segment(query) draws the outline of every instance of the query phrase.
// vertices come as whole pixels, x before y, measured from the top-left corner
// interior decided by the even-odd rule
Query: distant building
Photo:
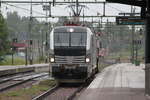
[[[12,47],[17,51],[24,51],[27,46],[25,43],[12,43]]]

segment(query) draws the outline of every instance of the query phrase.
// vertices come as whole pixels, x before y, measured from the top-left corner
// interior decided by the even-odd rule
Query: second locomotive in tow
[[[98,60],[97,53],[98,55],[97,40],[98,40],[95,34],[93,34],[91,30],[89,28],[80,26],[59,26],[61,27],[56,27],[51,31],[50,36],[50,54],[51,70],[52,76],[60,82],[83,82],[94,75],[98,70],[97,62]]]

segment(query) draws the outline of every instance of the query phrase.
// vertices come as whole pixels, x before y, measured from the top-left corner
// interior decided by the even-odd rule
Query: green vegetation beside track
[[[14,57],[13,60],[13,64],[12,63],[12,57],[11,56],[7,56],[3,58],[5,59],[2,61],[0,61],[0,65],[20,65],[25,65],[26,62],[24,57]],[[33,60],[33,64],[45,63],[44,62],[44,60],[40,57],[38,57]]]
[[[52,80],[46,80],[42,81],[38,83],[28,87],[26,86],[25,86],[21,88],[17,88],[13,90],[8,91],[3,93],[0,93],[0,100],[31,100],[33,97],[38,95],[46,91],[50,88],[51,88],[57,84],[56,81]]]

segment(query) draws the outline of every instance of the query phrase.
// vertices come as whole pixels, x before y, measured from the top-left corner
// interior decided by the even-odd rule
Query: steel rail
[[[73,94],[66,99],[67,100],[73,100],[75,97],[77,93],[81,92],[81,90],[84,90],[82,89],[86,87],[82,86],[76,90]]]
[[[51,94],[59,88],[59,86],[57,84],[56,86],[50,89],[38,96],[33,98],[32,100],[42,100],[42,99],[47,97],[47,96]]]
[[[38,96],[33,98],[32,100],[42,100],[42,99],[47,97],[59,89],[59,86],[57,84],[56,86],[48,90],[42,94]],[[79,87],[76,91],[71,94],[71,96],[70,96],[66,99],[64,100],[73,100],[73,99],[76,95],[78,93],[84,88],[86,87],[84,86],[80,86],[82,87]]]
[[[34,73],[28,73],[26,74],[21,76],[17,75],[19,76],[14,76],[7,78],[3,78],[5,79],[0,80],[0,84],[5,83],[3,82],[7,82],[11,80],[12,80],[23,77],[33,75],[37,75]]]
[[[6,87],[0,88],[0,92],[2,92],[9,89],[22,84],[37,78],[43,77],[48,75],[46,74],[44,75],[42,75],[30,78],[17,83],[12,84]]]

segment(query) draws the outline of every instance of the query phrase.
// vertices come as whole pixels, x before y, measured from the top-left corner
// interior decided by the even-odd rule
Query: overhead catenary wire
[[[5,3],[5,5],[7,5],[20,9],[30,12],[30,10],[29,9],[17,6],[11,4]],[[42,15],[44,15],[46,14],[36,11],[33,10],[34,13]]]
[[[20,3],[14,3],[14,5],[25,6],[29,6],[29,4],[25,3],[24,4]],[[37,6],[42,5],[42,3],[32,3],[32,5]],[[13,4],[11,3],[6,3],[9,4]],[[7,4],[5,3],[4,3],[2,4]]]
[[[111,6],[110,5],[106,5],[109,7],[120,12],[125,13],[125,11],[119,9]]]
[[[29,9],[17,6],[11,4],[5,3],[4,4],[18,8],[23,10],[30,11]],[[45,14],[37,11],[33,11],[33,12],[38,14],[46,16],[45,15]],[[93,11],[91,12],[96,12],[97,13],[98,12],[100,16],[101,14],[102,16],[102,14],[97,11],[95,11],[95,10],[90,8],[89,10]],[[116,11],[125,12],[114,7],[110,6],[112,8],[118,10]],[[43,4],[42,2],[41,4]],[[107,6],[109,6],[108,4]],[[60,8],[60,7],[59,6],[59,8]],[[62,7],[61,6],[61,8],[62,8]],[[86,16],[86,15],[85,14],[85,16]]]

